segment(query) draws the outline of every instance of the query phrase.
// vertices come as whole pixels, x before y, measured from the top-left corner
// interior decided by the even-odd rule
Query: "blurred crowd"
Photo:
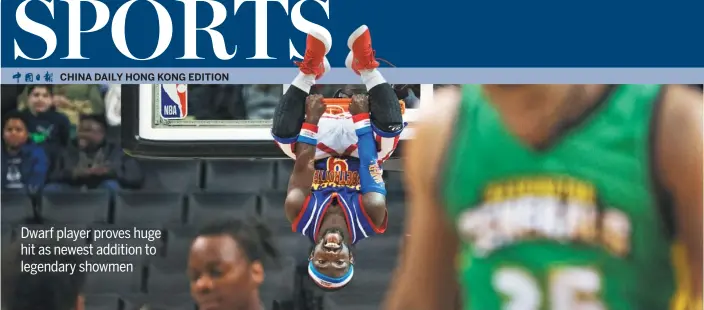
[[[2,190],[25,191],[32,196],[41,190],[50,191],[77,190],[99,188],[114,190],[121,188],[140,188],[143,177],[139,164],[133,159],[126,156],[120,147],[119,135],[121,98],[121,85],[54,85],[34,84],[30,85],[2,85],[2,125],[3,129],[2,150]]]
[[[250,85],[188,85],[188,108],[190,116],[199,120],[265,120],[273,118],[274,110],[284,91],[284,86],[279,84],[252,84]],[[311,91],[329,98],[338,97],[347,93],[354,93],[365,90],[364,85],[324,84],[319,84]],[[396,85],[397,95],[404,100],[407,108],[416,108],[419,103],[419,94],[415,94],[412,86],[407,89],[404,85]],[[417,90],[419,85],[414,85]],[[401,89],[406,89],[402,93]]]

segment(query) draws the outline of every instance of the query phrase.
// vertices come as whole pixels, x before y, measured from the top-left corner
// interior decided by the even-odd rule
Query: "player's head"
[[[3,142],[6,147],[11,148],[16,148],[20,147],[26,143],[28,136],[27,123],[24,115],[18,112],[10,112],[3,115],[2,125],[3,135]]]
[[[101,145],[105,140],[106,121],[103,115],[81,115],[77,131],[78,142],[79,148],[89,148]]]
[[[264,273],[263,260],[268,257],[276,258],[277,254],[270,240],[271,234],[267,228],[255,221],[243,221],[235,219],[226,219],[203,227],[191,245],[188,261],[188,275],[190,279],[191,293],[200,309],[215,310],[243,309],[260,303],[258,289],[264,279]]]
[[[53,310],[84,310],[84,299],[82,295],[82,290],[87,276],[77,268],[73,274],[66,272],[41,272],[34,274],[22,270],[21,265],[28,266],[32,264],[52,264],[58,262],[62,264],[80,264],[84,259],[74,255],[22,255],[20,243],[15,243],[4,249],[4,257],[2,269],[2,310],[23,310],[30,309]],[[24,244],[35,244],[35,254],[39,254],[37,249],[41,246],[63,246],[58,242],[43,240],[22,240]]]
[[[337,90],[333,96],[333,98],[352,98],[353,95],[360,94],[365,94],[367,93],[366,86],[362,84],[363,85],[353,84],[346,84],[341,88]]]
[[[323,231],[320,238],[313,248],[309,257],[308,270],[308,274],[312,281],[322,289],[332,291],[341,289],[350,282],[354,274],[354,258],[353,253],[343,231],[337,228],[330,228]]]
[[[28,93],[27,103],[30,110],[34,113],[39,113],[44,112],[50,109],[52,105],[53,90],[51,85],[41,84],[27,86],[27,95]]]

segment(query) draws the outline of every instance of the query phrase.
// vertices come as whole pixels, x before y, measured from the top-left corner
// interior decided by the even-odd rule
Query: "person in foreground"
[[[271,234],[267,228],[255,221],[246,222],[236,219],[226,219],[203,227],[198,233],[191,245],[188,261],[188,269],[187,273],[190,280],[191,294],[195,300],[200,310],[262,310],[266,309],[259,297],[259,288],[265,277],[263,262],[267,259],[277,259],[278,254],[271,241]]]
[[[452,309],[457,278],[465,309],[697,309],[701,309],[702,275],[702,94],[680,85],[464,85],[436,90],[434,107],[425,111],[405,161],[405,175],[409,190],[407,233],[413,236],[406,241],[403,257],[384,306],[385,310]],[[676,272],[678,267],[688,267],[690,271]]]
[[[46,265],[58,262],[62,264],[78,264],[83,261],[79,256],[71,255],[22,255],[20,242],[16,241],[8,247],[4,245],[3,249],[2,274],[2,310],[84,310],[84,299],[82,292],[86,279],[86,274],[77,270],[73,273],[63,272],[41,272],[34,275],[28,272],[23,272],[20,264],[39,264]],[[38,247],[43,246],[63,246],[58,242],[47,240],[20,240],[26,244],[34,244]]]
[[[325,114],[326,108],[321,95],[310,94],[311,88],[329,67],[325,56],[330,48],[330,39],[318,33],[309,33],[304,60],[298,64],[300,72],[285,93],[276,109],[272,131],[275,140],[284,152],[296,160],[289,182],[285,205],[285,212],[294,232],[302,234],[310,239],[314,246],[309,258],[308,272],[311,279],[321,288],[327,290],[338,290],[348,284],[354,275],[354,256],[351,247],[361,240],[385,232],[387,224],[386,191],[380,165],[393,153],[404,125],[399,101],[391,85],[387,83],[377,68],[380,64],[376,61],[369,31],[366,26],[360,26],[348,39],[349,54],[346,63],[356,73],[360,75],[369,95],[357,94],[352,96],[348,114]]]

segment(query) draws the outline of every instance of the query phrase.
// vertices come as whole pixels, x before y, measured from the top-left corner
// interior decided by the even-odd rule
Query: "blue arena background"
[[[704,45],[701,39],[701,13],[704,9],[704,2],[689,0],[662,1],[642,0],[572,2],[566,1],[420,1],[330,0],[330,20],[326,17],[321,7],[310,0],[303,5],[303,16],[331,31],[334,46],[328,56],[333,67],[343,67],[347,52],[346,41],[348,35],[361,24],[367,24],[372,32],[377,56],[387,59],[397,67],[415,68],[489,67],[704,67]],[[1,66],[7,68],[60,68],[155,67],[168,68],[191,67],[227,68],[238,67],[291,67],[288,46],[290,37],[302,54],[305,35],[295,29],[282,6],[274,1],[268,4],[268,43],[270,60],[248,60],[254,53],[254,2],[246,2],[234,15],[234,1],[220,1],[227,7],[227,20],[217,29],[223,33],[230,53],[237,44],[237,55],[232,60],[219,60],[214,56],[209,36],[203,32],[198,32],[198,53],[205,60],[175,60],[183,55],[183,4],[177,1],[159,1],[170,13],[173,23],[174,34],[169,48],[159,58],[148,61],[135,61],[122,56],[114,46],[110,33],[110,23],[99,31],[82,35],[82,54],[89,60],[62,60],[67,54],[67,34],[68,4],[54,0],[55,11],[53,20],[47,8],[38,0],[28,0],[27,13],[30,17],[50,27],[57,33],[58,47],[50,58],[40,61],[14,59],[14,41],[29,55],[35,58],[44,54],[45,45],[42,40],[19,29],[15,16],[20,0],[8,0],[1,3],[3,24]],[[155,11],[147,1],[136,1],[129,11],[126,30],[128,45],[134,55],[141,58],[151,54],[156,44],[157,24]],[[198,3],[198,27],[208,25],[213,15],[208,4]],[[95,14],[91,6],[83,3],[82,29],[93,26]],[[112,14],[126,1],[106,0]],[[289,1],[289,10],[297,2]]]

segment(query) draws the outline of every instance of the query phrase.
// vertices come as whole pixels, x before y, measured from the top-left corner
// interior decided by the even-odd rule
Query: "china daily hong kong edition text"
[[[19,31],[33,35],[44,41],[44,52],[37,42],[19,42],[18,38],[14,37],[14,59],[43,60],[51,57],[55,54],[59,44],[67,46],[67,54],[60,59],[83,60],[102,55],[84,55],[82,51],[82,39],[87,39],[91,33],[109,27],[113,43],[116,49],[127,58],[138,61],[145,61],[158,58],[170,48],[173,35],[183,36],[183,55],[175,59],[201,59],[196,38],[200,31],[208,36],[212,43],[212,52],[219,60],[230,60],[237,56],[238,46],[228,49],[223,34],[213,28],[220,26],[229,18],[235,18],[239,15],[250,14],[251,10],[239,9],[247,2],[254,2],[255,38],[255,55],[244,55],[249,59],[276,59],[268,55],[268,9],[280,15],[280,10],[273,9],[267,4],[274,3],[281,5],[297,30],[304,33],[314,29],[331,40],[331,34],[326,28],[305,18],[302,13],[301,8],[304,2],[317,3],[330,20],[330,0],[298,0],[289,10],[289,0],[234,0],[234,12],[228,12],[225,6],[220,2],[212,0],[176,0],[182,9],[181,11],[168,10],[162,3],[154,0],[138,0],[149,4],[153,10],[148,15],[157,18],[159,31],[157,40],[146,44],[155,47],[151,55],[140,58],[133,54],[125,32],[127,16],[131,9],[136,10],[145,9],[144,3],[138,8],[134,8],[135,0],[124,2],[111,2],[95,0],[24,0],[16,8],[16,21]],[[57,32],[39,18],[48,14],[54,20],[49,24],[67,23],[67,36],[57,38]],[[212,21],[197,20],[196,10],[208,10],[202,4],[209,6],[212,11]],[[302,59],[301,48],[297,49],[289,37],[289,59],[296,57]],[[55,16],[57,6],[68,6],[68,16]],[[181,18],[175,14],[182,14],[184,23],[182,27],[175,27],[171,17]],[[91,16],[93,21],[86,21],[86,16]],[[136,40],[140,45],[146,42]]]

